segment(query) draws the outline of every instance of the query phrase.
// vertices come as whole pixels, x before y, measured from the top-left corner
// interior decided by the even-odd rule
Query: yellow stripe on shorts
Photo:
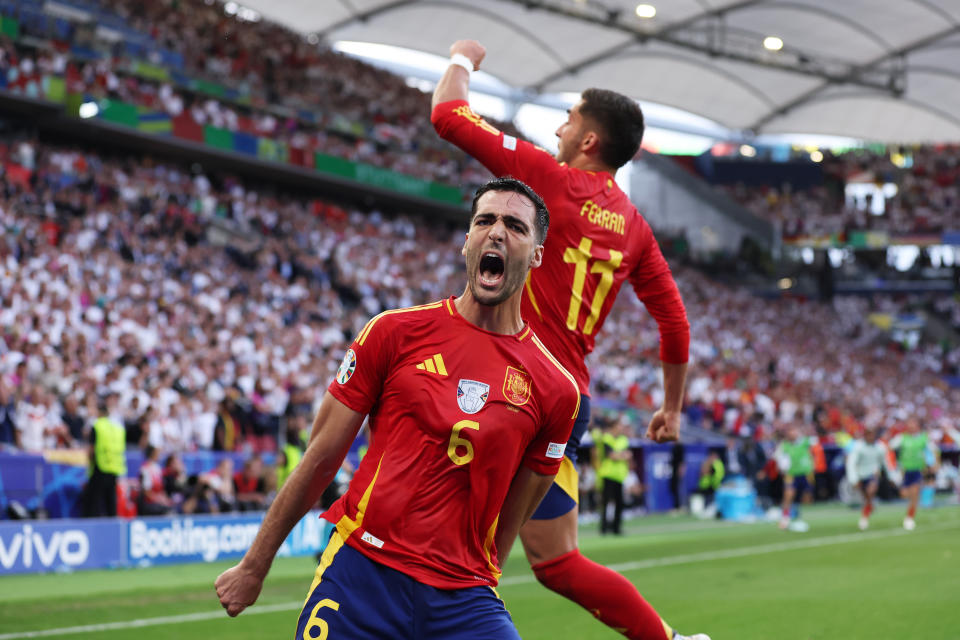
[[[313,581],[309,589],[301,611],[301,615],[303,610],[316,588],[320,583],[324,572],[332,563],[336,554],[344,545],[345,538],[338,529],[331,536],[318,564]]]
[[[579,505],[578,474],[574,464],[568,457],[564,456],[561,462],[560,468],[554,481],[558,486]]]

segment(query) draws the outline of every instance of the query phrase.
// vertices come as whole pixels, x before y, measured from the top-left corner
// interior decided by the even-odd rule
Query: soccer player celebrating
[[[885,464],[887,457],[887,450],[884,444],[878,440],[878,435],[875,429],[869,427],[864,431],[863,438],[854,441],[846,459],[846,472],[848,481],[852,487],[857,487],[864,499],[864,504],[858,524],[859,530],[866,530],[869,525],[869,519],[873,509],[873,500],[877,491],[881,466]]]
[[[520,297],[529,270],[540,266],[549,217],[542,200],[526,184],[510,179],[493,181],[478,189],[464,246],[468,281],[463,295],[418,307],[388,311],[372,319],[353,342],[319,408],[307,450],[268,511],[256,538],[240,563],[219,576],[215,585],[222,605],[232,617],[256,600],[276,551],[296,522],[313,506],[336,473],[365,417],[370,416],[371,443],[345,494],[322,516],[336,524],[298,621],[296,638],[488,639],[519,638],[508,613],[494,591],[513,539],[554,480],[579,407],[579,395],[574,378],[553,358],[521,318]]]
[[[576,378],[583,400],[557,481],[520,534],[528,559],[540,583],[584,607],[607,625],[632,639],[661,640],[678,637],[625,577],[580,555],[577,540],[577,476],[574,464],[580,439],[589,421],[589,375],[585,361],[622,285],[628,280],[659,326],[665,397],[663,407],[654,414],[646,435],[658,442],[677,440],[688,357],[689,327],[680,294],[648,224],[613,180],[616,170],[631,160],[639,149],[644,127],[642,113],[635,101],[611,91],[588,89],[557,131],[559,151],[556,158],[532,144],[504,134],[473,113],[468,104],[469,72],[478,69],[486,51],[477,41],[459,41],[451,46],[451,64],[433,93],[432,121],[439,135],[468,152],[497,176],[517,176],[542,194],[552,214],[553,228],[544,248],[543,268],[532,272],[526,283],[521,312],[550,350]]]
[[[921,430],[919,420],[912,418],[906,421],[906,430],[890,440],[889,447],[899,452],[899,464],[903,472],[901,492],[908,500],[908,508],[903,524],[904,530],[915,530],[915,515],[923,478],[923,472],[926,466],[926,457],[928,452],[933,452],[933,447],[926,432]]]
[[[774,456],[784,474],[784,490],[782,504],[782,515],[778,526],[782,529],[792,528],[791,530],[806,531],[806,524],[798,520],[795,524],[791,522],[794,501],[798,498],[802,499],[808,495],[812,495],[813,457],[811,451],[813,444],[812,438],[802,435],[800,430],[796,425],[792,425],[787,428],[786,437],[780,443],[774,452]]]

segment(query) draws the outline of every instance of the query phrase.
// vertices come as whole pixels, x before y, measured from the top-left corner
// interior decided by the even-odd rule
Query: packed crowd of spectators
[[[891,340],[888,333],[869,321],[870,313],[898,313],[905,302],[887,298],[836,297],[830,304],[787,297],[773,300],[756,297],[745,289],[726,286],[691,268],[674,270],[691,321],[691,358],[686,399],[687,423],[724,434],[770,439],[790,424],[806,425],[810,432],[859,434],[865,426],[895,429],[910,417],[918,418],[937,435],[941,424],[960,418],[960,389],[952,389],[942,378],[958,354],[939,345],[922,343],[917,349],[906,350]],[[594,388],[648,411],[656,409],[662,401],[656,355],[656,326],[637,306],[620,299],[621,310],[608,320],[606,347],[591,356]]]
[[[249,102],[233,102],[134,74],[131,55],[122,41],[97,39],[97,31],[71,25],[65,37],[104,54],[99,60],[76,57],[52,33],[32,32],[29,21],[22,26],[24,34],[49,41],[43,46],[5,41],[0,49],[0,69],[12,90],[41,97],[45,73],[65,78],[68,90],[81,92],[94,98],[109,97],[178,117],[185,114],[197,123],[268,137],[309,153],[316,151],[393,170],[416,177],[469,187],[481,183],[489,174],[475,161],[436,138],[427,119],[430,97],[398,76],[331,50],[326,44],[265,20],[250,21],[217,0],[195,0],[142,3],[129,0],[103,0],[99,6],[145,36],[160,50],[176,52],[185,75],[226,85],[249,97]],[[753,212],[775,223],[785,238],[865,230],[899,233],[935,233],[960,228],[960,147],[940,145],[906,149],[896,165],[889,154],[863,150],[835,155],[827,152],[821,165],[826,179],[822,186],[796,190],[789,184],[754,187],[738,184],[721,188]],[[843,186],[850,181],[897,185],[897,193],[885,201],[882,216],[869,212],[870,199],[847,197]],[[517,133],[510,123],[494,123],[511,133]],[[314,115],[308,121],[300,117],[304,111]]]
[[[320,152],[401,172],[419,178],[460,185],[476,185],[488,175],[478,162],[436,138],[429,123],[430,95],[408,85],[403,78],[304,39],[286,28],[265,21],[249,22],[225,13],[223,4],[198,1],[145,3],[122,1],[103,2],[104,9],[123,17],[132,28],[151,36],[157,45],[181,54],[187,76],[222,83],[251,98],[246,102],[226,100],[136,75],[132,62],[122,42],[90,40],[86,46],[102,50],[104,57],[94,60],[72,56],[68,49],[51,40],[45,48],[5,41],[0,52],[0,71],[8,80],[8,89],[41,98],[44,91],[43,75],[64,77],[68,91],[82,93],[94,99],[112,98],[177,117],[186,114],[196,123],[263,136],[305,150]],[[510,123],[494,123],[511,133],[517,133]],[[303,111],[311,114],[309,120],[302,119]]]
[[[307,414],[349,341],[372,313],[454,293],[458,260],[452,229],[369,213],[363,214],[318,201],[297,201],[262,195],[227,177],[215,185],[205,176],[140,160],[110,158],[25,140],[0,147],[6,171],[0,202],[4,241],[0,247],[3,339],[0,343],[2,417],[0,435],[28,450],[70,445],[80,439],[78,429],[64,431],[59,425],[95,414],[97,398],[115,392],[118,418],[127,425],[131,444],[151,444],[166,451],[228,447],[227,431],[275,440],[283,416]],[[227,223],[250,230],[221,247],[207,240],[211,225]]]
[[[836,155],[827,153],[821,165],[825,178],[824,185],[803,189],[795,189],[789,184],[752,187],[742,184],[721,187],[724,191],[756,214],[775,223],[786,238],[805,235],[819,236],[861,230],[880,231],[892,234],[910,234],[937,233],[960,229],[960,145],[929,145],[912,148],[899,156],[901,167],[891,162],[891,152],[880,153],[864,150],[858,150]],[[885,184],[896,184],[896,194],[884,199],[881,215],[872,213],[873,197],[855,198],[847,194],[844,186],[851,181],[881,186]]]
[[[462,290],[461,229],[419,218],[347,210],[331,203],[280,197],[229,177],[208,176],[143,158],[119,158],[17,138],[0,145],[0,162],[5,167],[0,196],[0,222],[5,230],[0,249],[0,440],[28,451],[79,445],[101,398],[111,399],[110,415],[126,426],[128,444],[172,452],[209,448],[271,450],[292,419],[303,429],[349,342],[372,314],[457,294]],[[725,432],[771,429],[794,419],[836,430],[918,416],[931,426],[960,413],[960,393],[942,383],[943,354],[931,345],[907,352],[894,348],[867,319],[870,302],[843,297],[830,304],[790,299],[762,300],[741,289],[727,287],[688,267],[675,271],[693,328],[687,409],[691,423]],[[619,302],[590,361],[596,395],[646,410],[660,405],[656,324],[629,295]]]

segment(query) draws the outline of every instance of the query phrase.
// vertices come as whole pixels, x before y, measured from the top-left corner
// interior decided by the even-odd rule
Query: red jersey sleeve
[[[382,314],[371,319],[354,341],[346,353],[334,379],[327,389],[332,395],[349,408],[360,413],[368,414],[379,399],[395,352],[395,343],[389,325],[391,320]]]
[[[669,267],[661,251],[649,226],[645,222],[638,230],[641,236],[642,255],[629,277],[631,283],[638,297],[657,323],[660,336],[660,357],[662,361],[675,364],[687,363],[689,356],[690,327],[682,299]]]
[[[522,464],[538,474],[547,475],[554,475],[559,471],[566,445],[570,437],[579,408],[580,394],[575,381],[571,377],[557,381],[567,393],[552,395],[545,399],[546,411],[543,424],[525,452]]]
[[[560,165],[549,152],[526,141],[504,134],[471,110],[467,101],[450,101],[436,105],[432,113],[431,120],[439,136],[455,145],[479,161],[497,177],[511,176],[525,182],[542,196],[547,189],[556,188],[568,168]]]

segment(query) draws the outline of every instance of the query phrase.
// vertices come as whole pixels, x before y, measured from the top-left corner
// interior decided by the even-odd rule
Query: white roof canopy
[[[244,5],[303,34],[317,33],[329,42],[348,40],[389,44],[446,56],[451,42],[464,37],[480,40],[488,49],[483,68],[513,87],[541,92],[580,91],[591,86],[614,89],[641,100],[671,105],[713,120],[729,128],[762,134],[777,133],[831,134],[890,143],[960,141],[960,0],[648,0],[658,11],[653,19],[641,19],[635,14],[636,2],[619,0],[241,0]],[[762,44],[766,35],[782,38],[783,50],[767,51]]]

